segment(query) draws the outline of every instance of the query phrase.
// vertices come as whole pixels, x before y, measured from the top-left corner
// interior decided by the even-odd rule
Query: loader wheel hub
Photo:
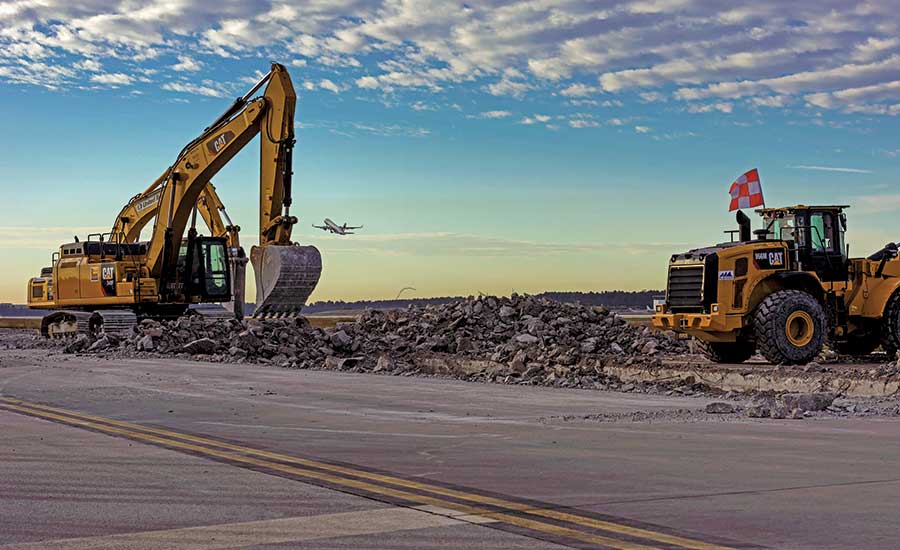
[[[808,313],[804,311],[795,311],[789,315],[785,325],[785,331],[787,338],[791,344],[797,347],[803,347],[809,344],[813,338],[814,334],[814,324],[812,316]]]

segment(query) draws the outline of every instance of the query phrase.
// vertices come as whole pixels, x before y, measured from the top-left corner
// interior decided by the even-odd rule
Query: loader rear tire
[[[895,291],[887,303],[882,317],[881,330],[881,344],[883,349],[891,358],[895,357],[898,349],[900,349],[900,291]]]
[[[823,308],[813,296],[805,292],[796,290],[780,290],[769,295],[757,307],[754,314],[753,325],[758,351],[772,364],[799,365],[808,363],[820,353],[825,339],[827,330],[826,318]]]
[[[716,363],[742,363],[750,358],[755,351],[755,343],[751,342],[707,342],[700,340],[699,345],[701,353],[709,360]]]

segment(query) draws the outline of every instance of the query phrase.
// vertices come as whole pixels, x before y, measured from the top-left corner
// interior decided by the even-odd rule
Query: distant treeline
[[[569,292],[546,292],[534,295],[562,302],[579,303],[587,305],[600,305],[611,308],[637,308],[641,309],[652,305],[653,298],[665,292],[657,290],[638,291]],[[388,300],[365,300],[352,302],[338,301],[319,301],[304,307],[304,313],[315,313],[338,310],[391,309],[405,308],[411,305],[420,306],[442,304],[460,300],[464,297],[436,297],[432,298],[419,298]]]

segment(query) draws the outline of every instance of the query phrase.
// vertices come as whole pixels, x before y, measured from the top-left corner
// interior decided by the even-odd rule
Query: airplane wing
[[[312,227],[315,228],[328,231],[330,228],[326,226],[318,226],[314,224],[312,224]]]
[[[363,228],[363,225],[359,225],[361,226],[346,226],[345,229],[350,230],[359,229]]]

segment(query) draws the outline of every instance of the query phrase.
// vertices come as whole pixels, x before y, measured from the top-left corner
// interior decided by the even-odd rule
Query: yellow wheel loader
[[[806,364],[817,356],[826,341],[839,352],[856,355],[869,354],[881,346],[892,358],[900,346],[900,263],[897,244],[891,243],[867,258],[850,258],[844,238],[847,227],[846,205],[820,206],[798,206],[759,209],[763,227],[751,233],[751,221],[742,211],[737,214],[738,230],[730,231],[733,241],[673,255],[669,261],[666,301],[657,305],[652,322],[655,328],[691,335],[701,342],[701,348],[709,359],[722,363],[742,363],[758,352],[773,364]]]
[[[298,219],[290,214],[296,94],[285,66],[274,63],[268,73],[199,135],[183,148],[172,165],[136,200],[130,201],[119,215],[112,232],[62,245],[52,258],[50,266],[28,282],[28,303],[31,308],[57,310],[43,319],[42,332],[49,336],[104,330],[108,332],[129,331],[140,317],[170,317],[182,314],[190,304],[230,301],[243,288],[236,288],[229,265],[237,250],[236,231],[210,236],[199,236],[196,226],[198,212],[216,216],[221,202],[207,206],[211,178],[256,136],[260,135],[260,176],[259,245],[251,248],[251,259],[257,278],[257,316],[297,315],[319,280],[322,260],[317,248],[295,244],[290,235]],[[149,241],[139,241],[141,219],[146,223],[148,208],[153,210],[154,221]],[[216,220],[204,216],[208,225]]]

